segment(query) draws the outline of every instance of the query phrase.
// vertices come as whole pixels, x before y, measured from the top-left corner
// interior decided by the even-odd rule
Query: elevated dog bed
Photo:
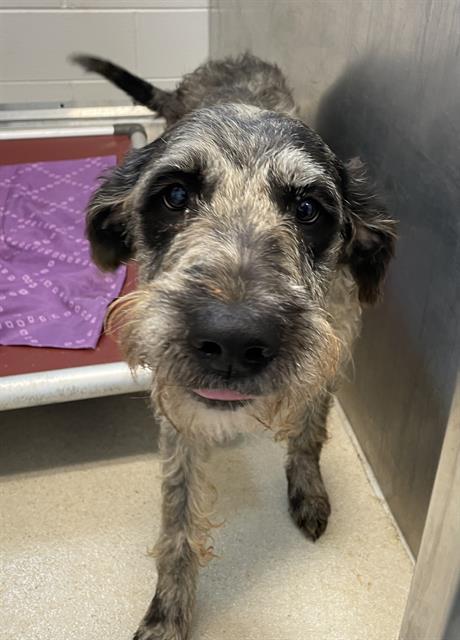
[[[133,381],[127,366],[122,361],[118,348],[112,338],[103,334],[99,339],[89,335],[84,346],[95,346],[95,348],[74,348],[81,345],[67,345],[72,348],[61,348],[8,345],[0,347],[0,409],[7,409],[128,392],[145,387],[148,374],[141,373],[139,379]],[[128,135],[98,136],[70,137],[19,140],[0,140],[0,164],[7,165],[70,161],[75,162],[76,169],[82,159],[93,159],[94,168],[100,173],[109,163],[120,162],[132,143]],[[121,273],[104,284],[108,284],[108,298],[115,298],[125,274]],[[120,295],[132,291],[135,281],[134,268],[130,266]],[[53,345],[54,336],[46,341]],[[116,291],[109,289],[114,283]],[[103,312],[98,318],[102,321]]]

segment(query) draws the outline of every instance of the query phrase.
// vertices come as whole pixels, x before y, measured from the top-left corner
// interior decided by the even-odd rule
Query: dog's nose
[[[190,345],[205,367],[209,370],[231,376],[242,376],[257,373],[264,369],[277,355],[280,344],[280,326],[275,318],[256,314],[246,305],[230,305],[212,302],[198,309],[193,310],[189,315],[189,330],[188,337]]]

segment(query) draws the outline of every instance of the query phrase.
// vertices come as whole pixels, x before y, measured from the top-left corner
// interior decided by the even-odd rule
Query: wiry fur
[[[326,529],[330,506],[319,468],[320,450],[325,439],[327,414],[338,375],[347,360],[360,326],[361,302],[373,302],[379,297],[385,271],[393,252],[394,224],[373,194],[358,160],[344,165],[314,132],[297,119],[294,101],[279,69],[247,54],[239,59],[207,63],[185,78],[174,93],[161,92],[110,63],[89,57],[76,58],[87,69],[97,71],[167,118],[168,127],[162,137],[129,157],[105,179],[89,204],[87,226],[94,258],[102,268],[112,268],[132,256],[139,264],[139,290],[112,305],[107,326],[116,330],[130,366],[149,367],[153,372],[152,401],[161,423],[161,450],[164,460],[162,531],[156,549],[159,576],[155,596],[135,637],[139,640],[184,640],[188,638],[199,565],[213,554],[209,542],[208,493],[202,465],[211,446],[243,430],[268,428],[288,443],[287,477],[290,512],[296,525],[313,541]],[[204,368],[190,345],[189,325],[198,312],[211,304],[242,311],[255,322],[275,322],[280,336],[279,351],[266,368],[250,376],[223,375]],[[229,410],[200,401],[192,389],[218,389],[224,387],[254,398]],[[309,228],[295,220],[296,202],[306,194],[321,204],[321,218]],[[192,197],[181,214],[170,212],[164,202],[165,188],[174,183],[185,184]]]

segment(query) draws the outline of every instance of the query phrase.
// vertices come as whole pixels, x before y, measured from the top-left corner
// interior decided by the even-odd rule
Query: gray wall
[[[383,304],[366,313],[364,331],[355,351],[355,367],[341,393],[342,403],[392,509],[414,553],[418,548],[450,408],[459,361],[460,263],[460,3],[456,0],[437,2],[430,0],[302,0],[213,0],[211,16],[211,56],[216,57],[248,50],[280,64],[292,85],[307,121],[312,122],[332,148],[344,159],[358,155],[366,161],[392,213],[401,223],[397,258],[392,267]]]
[[[29,104],[34,103],[76,105],[125,104],[131,102],[127,96],[94,75],[88,75],[68,63],[67,58],[72,52],[81,51],[97,54],[124,65],[163,88],[173,88],[184,73],[191,71],[208,56],[208,0],[0,0],[0,104]]]

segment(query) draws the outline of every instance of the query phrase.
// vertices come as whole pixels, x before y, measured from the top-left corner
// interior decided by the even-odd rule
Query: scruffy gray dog
[[[167,127],[162,137],[131,154],[105,178],[89,204],[86,226],[95,262],[103,269],[113,269],[133,257],[139,266],[139,290],[114,303],[110,318],[131,366],[147,367],[153,371],[152,401],[161,425],[160,445],[164,472],[161,534],[156,547],[158,578],[155,595],[134,640],[184,640],[189,637],[199,566],[213,554],[209,545],[208,494],[203,465],[210,447],[242,431],[268,428],[287,443],[287,478],[290,513],[298,528],[315,541],[325,530],[331,509],[319,468],[319,455],[326,436],[326,421],[338,374],[347,360],[360,325],[361,303],[375,303],[394,247],[395,225],[375,198],[359,161],[343,164],[317,135],[299,120],[293,98],[279,69],[248,54],[236,59],[208,62],[186,77],[173,93],[160,90],[107,61],[81,55],[74,60],[88,70],[96,71],[166,119]]]

